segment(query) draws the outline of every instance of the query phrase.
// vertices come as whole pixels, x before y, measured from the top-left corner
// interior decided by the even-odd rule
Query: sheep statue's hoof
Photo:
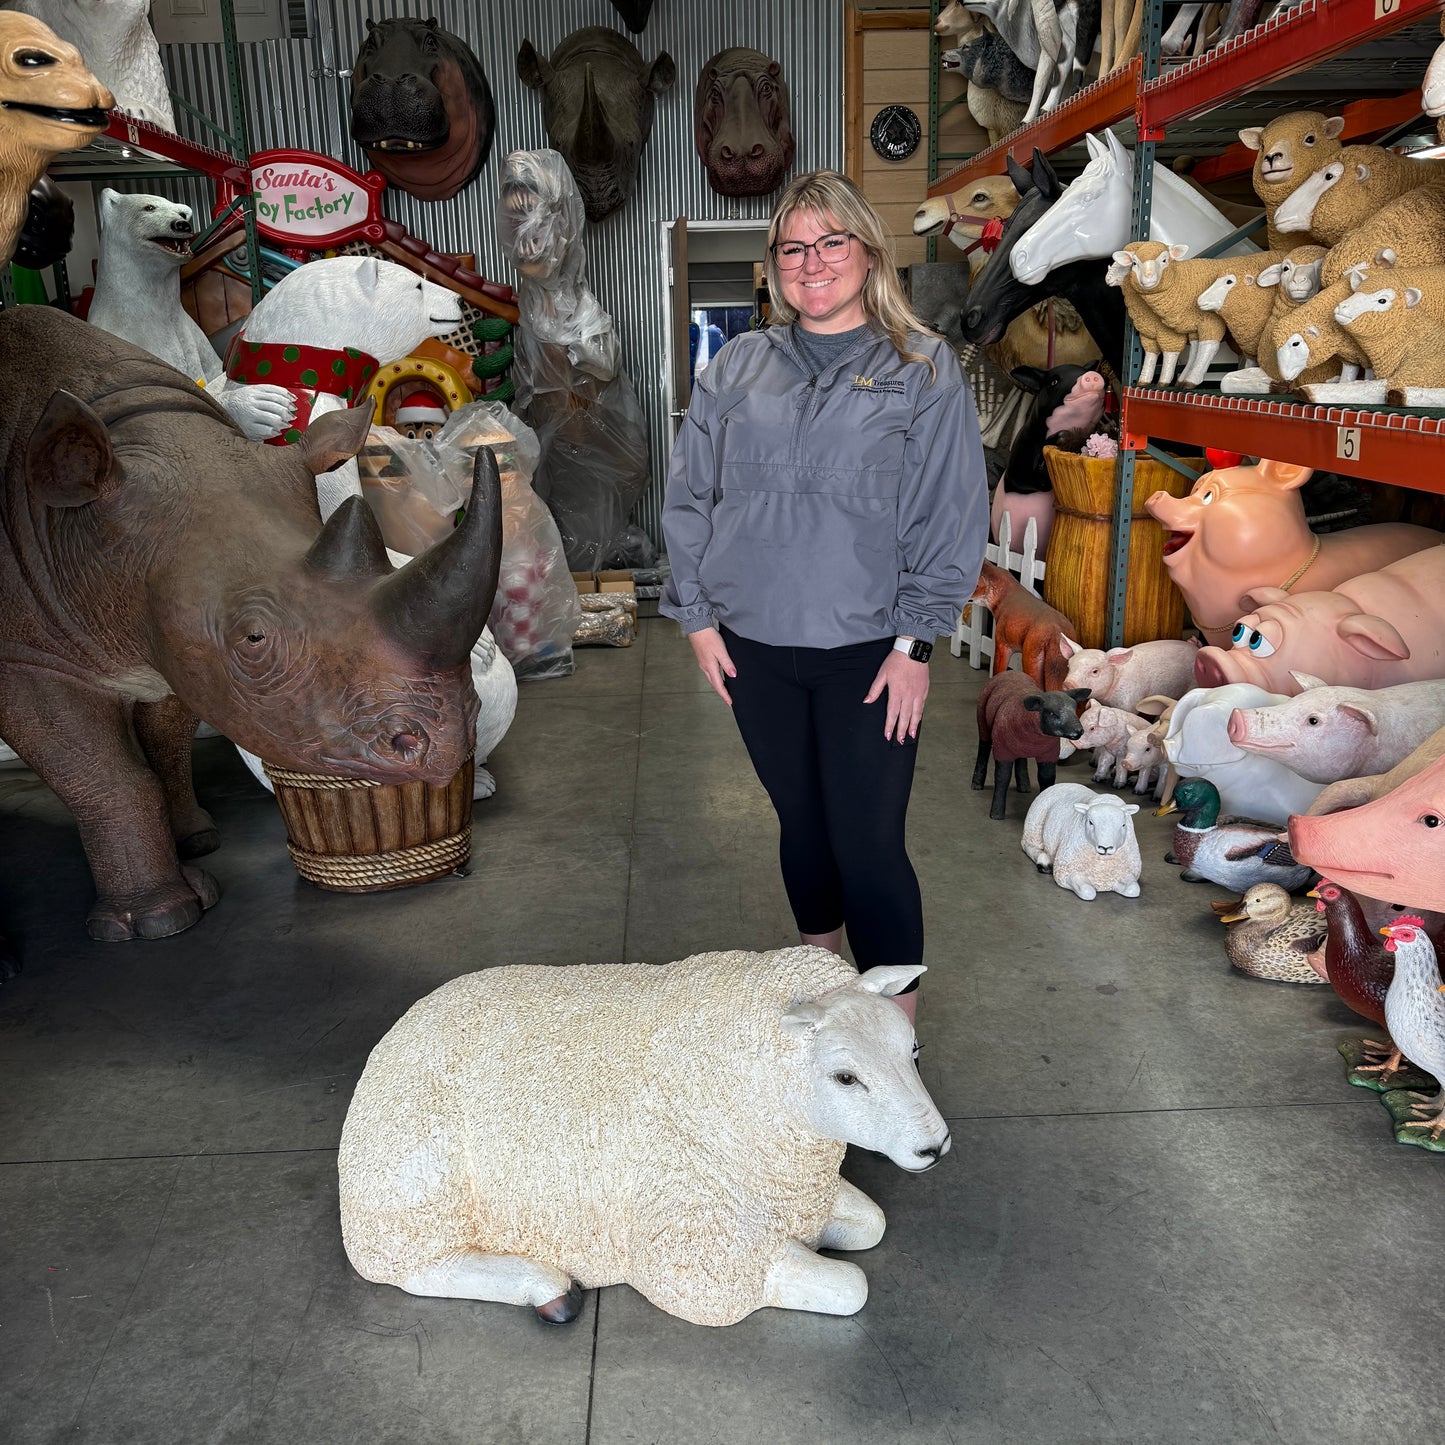
[[[550,1301],[536,1307],[536,1313],[541,1320],[550,1324],[566,1324],[576,1319],[581,1312],[583,1301],[583,1291],[574,1281],[568,1291]]]

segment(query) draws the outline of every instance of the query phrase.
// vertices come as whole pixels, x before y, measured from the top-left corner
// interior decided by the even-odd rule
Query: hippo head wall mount
[[[789,95],[778,63],[755,49],[735,46],[715,54],[700,70],[693,104],[696,151],[706,167],[710,186],[718,194],[737,197],[767,195],[777,189],[794,158],[796,146],[790,124]]]
[[[369,161],[391,184],[423,201],[449,200],[476,176],[489,156],[495,128],[495,110],[491,90],[479,59],[460,38],[440,28],[435,18],[402,17],[377,22],[367,19],[367,33],[351,74],[351,136],[367,153]]]
[[[517,73],[524,84],[543,93],[545,125],[552,145],[563,155],[583,197],[587,219],[596,223],[626,203],[634,185],[642,151],[653,126],[655,97],[671,87],[677,74],[672,57],[663,51],[649,64],[622,34],[602,27],[585,27],[566,37],[547,60],[539,55],[529,40],[524,40],[517,57]]]

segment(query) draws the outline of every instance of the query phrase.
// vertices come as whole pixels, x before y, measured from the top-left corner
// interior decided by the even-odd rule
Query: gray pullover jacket
[[[988,531],[988,490],[973,399],[950,346],[935,337],[913,334],[909,346],[935,361],[937,381],[922,364],[902,362],[887,336],[870,332],[815,378],[785,327],[735,336],[698,378],[671,456],[662,521],[671,571],[659,608],[691,634],[717,620],[748,639],[774,645],[831,648],[898,635],[928,639],[951,632],[979,573]]]

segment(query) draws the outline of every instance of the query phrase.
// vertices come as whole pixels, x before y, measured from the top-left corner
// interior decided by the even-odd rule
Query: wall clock
[[[921,123],[916,113],[906,105],[887,105],[876,114],[870,129],[870,142],[876,154],[881,158],[892,161],[906,160],[913,155],[921,141]]]

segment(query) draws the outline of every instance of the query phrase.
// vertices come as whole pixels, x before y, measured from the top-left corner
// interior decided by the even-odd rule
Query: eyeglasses
[[[788,241],[774,243],[771,249],[779,269],[789,271],[799,269],[804,265],[807,251],[814,250],[820,260],[831,265],[840,265],[848,260],[853,233],[840,232],[825,234],[812,243]]]

